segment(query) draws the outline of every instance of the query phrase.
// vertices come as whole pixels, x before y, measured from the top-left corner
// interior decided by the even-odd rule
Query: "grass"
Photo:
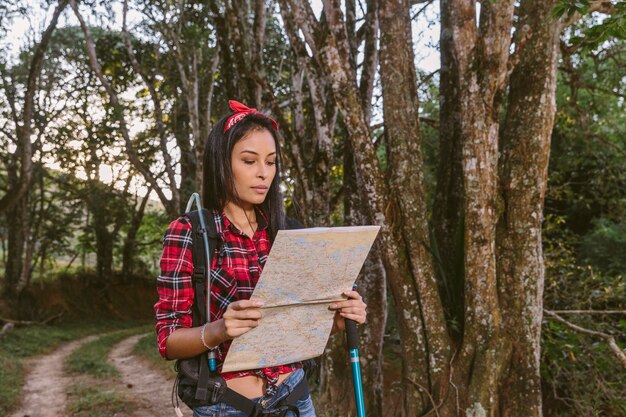
[[[119,376],[119,372],[111,365],[107,362],[107,354],[112,347],[123,339],[132,335],[146,331],[147,327],[133,328],[116,331],[112,333],[106,334],[93,341],[86,343],[76,350],[66,358],[65,369],[68,372],[74,374],[84,374],[99,377],[115,377]]]
[[[141,326],[115,331],[104,335],[93,341],[86,343],[76,350],[66,358],[65,369],[68,373],[81,377],[70,388],[67,409],[70,415],[80,417],[112,417],[118,415],[122,410],[134,408],[132,401],[120,393],[115,391],[115,379],[119,377],[119,371],[109,364],[107,359],[109,351],[118,343],[124,339],[136,334],[145,332],[150,329],[146,326]]]
[[[117,415],[125,409],[131,408],[130,402],[122,395],[112,390],[106,390],[99,386],[93,386],[91,385],[85,386],[73,385],[69,391],[69,405],[67,410],[72,417],[111,417]]]
[[[163,359],[159,353],[154,332],[151,333],[140,339],[133,349],[133,354],[146,360],[153,369],[162,373],[168,378],[175,378],[176,374],[174,367],[174,361],[167,361]]]
[[[7,415],[17,406],[25,376],[27,371],[25,361],[32,357],[50,352],[57,348],[60,344],[92,334],[100,333],[122,328],[135,327],[141,323],[128,321],[113,321],[109,320],[85,321],[70,322],[52,326],[30,326],[22,328],[18,328],[4,336],[0,341],[0,415]]]
[[[16,404],[24,377],[24,367],[21,361],[10,360],[5,356],[3,352],[0,352],[0,415],[8,415],[9,410]]]

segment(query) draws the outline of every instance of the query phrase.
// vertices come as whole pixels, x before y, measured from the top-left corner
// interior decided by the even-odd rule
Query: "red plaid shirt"
[[[218,235],[218,244],[212,257],[211,274],[211,321],[220,319],[231,302],[250,298],[267,259],[271,244],[268,234],[267,221],[261,212],[257,210],[258,227],[252,238],[237,229],[224,214],[212,211]],[[163,238],[163,253],[160,261],[161,273],[157,279],[157,290],[160,300],[155,304],[157,340],[160,354],[166,359],[166,340],[173,331],[181,327],[192,327],[192,308],[194,300],[194,292],[192,280],[193,267],[192,254],[192,226],[188,217],[183,216],[171,222]],[[220,373],[224,380],[249,375],[261,376],[268,381],[268,389],[275,386],[279,375],[290,372],[301,367],[300,363],[247,371]],[[219,370],[232,341],[228,340],[218,346],[216,350]]]

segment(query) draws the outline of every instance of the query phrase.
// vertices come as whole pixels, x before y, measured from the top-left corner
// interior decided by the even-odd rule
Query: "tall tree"
[[[123,137],[126,151],[131,162],[134,166],[142,175],[148,184],[154,189],[170,216],[174,217],[179,214],[180,208],[174,204],[179,200],[176,198],[172,199],[167,197],[159,185],[157,178],[158,176],[153,173],[149,164],[140,157],[137,148],[132,139],[125,113],[124,105],[120,100],[119,95],[111,81],[107,78],[102,70],[102,65],[98,57],[95,42],[75,0],[70,0],[70,4],[80,24],[81,29],[84,35],[86,51],[91,67],[108,97],[109,104],[114,110],[120,133]],[[176,183],[168,184],[170,191],[173,195],[177,194],[177,187]],[[162,152],[168,152],[168,149],[161,149]]]
[[[19,213],[10,223],[8,230],[8,249],[9,255],[5,270],[5,278],[4,293],[10,295],[23,288],[30,278],[34,242],[30,238],[31,225],[29,213],[29,194],[31,187],[33,164],[33,135],[32,122],[35,105],[35,99],[38,89],[38,80],[43,66],[44,56],[58,22],[59,17],[67,5],[67,0],[61,0],[55,8],[51,19],[43,33],[39,42],[35,45],[27,67],[28,75],[22,106],[17,105],[16,86],[7,84],[8,78],[3,70],[3,81],[5,94],[9,103],[11,116],[9,119],[14,123],[14,132],[5,132],[7,139],[12,141],[16,149],[6,162],[8,174],[8,189],[5,195],[0,198],[0,213],[8,214],[11,208],[18,207],[13,211]],[[21,115],[17,112],[21,106]]]
[[[555,2],[522,1],[516,10],[514,1],[481,2],[478,17],[476,1],[442,0],[441,57],[441,160],[436,201],[435,240],[431,244],[425,206],[415,80],[408,1],[380,2],[381,48],[380,73],[384,104],[384,123],[388,159],[395,169],[384,176],[377,159],[365,112],[360,104],[351,45],[350,1],[343,10],[339,1],[326,0],[321,19],[316,18],[308,3],[288,2],[313,57],[328,78],[354,150],[355,167],[369,218],[382,226],[381,250],[399,318],[403,363],[403,415],[419,415],[435,411],[439,415],[499,415],[522,416],[540,414],[539,377],[539,339],[543,277],[541,249],[541,211],[544,199],[549,139],[553,121],[556,43],[564,22],[551,16]],[[452,258],[439,275],[435,275],[433,254]],[[507,376],[510,370],[521,381],[530,381],[523,387]],[[499,126],[507,103],[504,126]],[[450,302],[458,305],[443,310]]]
[[[32,147],[31,140],[32,120],[35,95],[37,91],[37,80],[41,71],[45,53],[53,33],[55,29],[60,15],[68,4],[68,0],[61,0],[56,7],[54,11],[50,22],[42,35],[40,42],[36,45],[30,62],[22,113],[21,117],[22,121],[21,125],[16,121],[17,138],[18,140],[17,146],[20,156],[20,174],[15,187],[9,190],[0,200],[0,212],[6,211],[10,208],[26,195],[29,189],[32,175]]]

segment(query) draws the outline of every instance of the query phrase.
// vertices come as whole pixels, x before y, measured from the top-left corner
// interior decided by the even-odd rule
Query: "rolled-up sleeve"
[[[159,300],[154,306],[156,317],[156,328],[158,347],[161,355],[166,359],[166,343],[168,336],[179,327],[192,327],[192,309],[194,298],[194,292],[192,282],[193,265],[192,254],[192,227],[187,217],[181,217],[171,222],[163,238],[163,250],[160,262],[161,272],[157,279],[157,289]]]

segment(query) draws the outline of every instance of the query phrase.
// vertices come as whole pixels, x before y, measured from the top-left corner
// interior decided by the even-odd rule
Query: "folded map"
[[[328,308],[332,302],[345,299],[341,294],[352,287],[378,233],[380,226],[353,226],[349,227],[315,228],[279,231],[274,242],[260,278],[251,297],[252,300],[260,300],[264,302],[262,309],[263,317],[256,328],[234,339],[222,367],[222,372],[228,372],[268,367],[300,361],[320,356],[323,352],[332,329],[334,312]]]

